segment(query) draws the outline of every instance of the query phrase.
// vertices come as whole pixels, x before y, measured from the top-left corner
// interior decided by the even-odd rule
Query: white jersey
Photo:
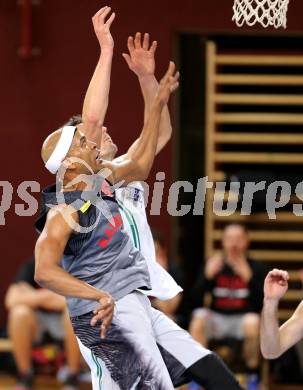
[[[123,220],[124,228],[131,238],[135,247],[137,248],[146,259],[150,276],[152,289],[146,292],[142,290],[146,295],[152,296],[162,300],[166,300],[171,299],[184,290],[177,284],[167,271],[156,261],[155,249],[152,234],[147,219],[144,201],[144,188],[140,182],[134,182],[129,185],[115,190],[116,196],[116,200],[118,201],[121,215]]]

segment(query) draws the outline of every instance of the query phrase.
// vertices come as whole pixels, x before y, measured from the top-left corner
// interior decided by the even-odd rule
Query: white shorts
[[[230,315],[218,313],[208,309],[203,308],[199,308],[193,311],[193,318],[200,318],[206,320],[206,326],[205,333],[207,340],[212,340],[210,339],[219,340],[228,337],[237,339],[242,340],[244,337],[244,330],[243,326],[245,317],[245,314]]]
[[[187,381],[185,370],[211,352],[192,339],[190,335],[163,314],[151,307],[149,299],[140,292],[133,292],[117,302],[113,321],[107,333],[106,339],[100,339],[100,323],[95,328],[89,324],[93,314],[89,313],[79,317],[72,318],[72,323],[84,358],[91,368],[93,389],[120,390],[146,389],[163,390],[171,390],[177,385]]]

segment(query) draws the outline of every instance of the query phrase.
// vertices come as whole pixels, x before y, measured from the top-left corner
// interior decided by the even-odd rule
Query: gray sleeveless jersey
[[[151,289],[148,270],[145,260],[139,251],[135,249],[128,235],[123,229],[122,221],[117,203],[112,195],[100,193],[99,198],[106,203],[107,209],[112,217],[108,219],[99,209],[92,204],[87,208],[85,207],[78,211],[79,219],[79,225],[86,228],[94,226],[92,230],[86,233],[76,233],[71,236],[65,249],[62,261],[62,266],[68,273],[98,289],[103,290],[111,294],[116,301],[138,288]],[[87,203],[81,199],[86,199],[90,197],[89,192],[76,191],[60,193],[60,197],[56,196],[56,187],[52,186],[45,189],[42,193],[42,207],[40,217],[36,223],[37,230],[41,232],[44,226],[47,213],[51,205],[62,203],[70,204],[80,199],[82,206]],[[82,315],[94,310],[97,306],[96,302],[82,299],[68,297],[67,302],[71,317]]]

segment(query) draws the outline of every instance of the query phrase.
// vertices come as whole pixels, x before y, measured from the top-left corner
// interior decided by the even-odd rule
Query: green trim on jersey
[[[133,215],[131,211],[124,205],[118,200],[117,200],[119,207],[122,211],[126,217],[129,223],[132,233],[134,244],[134,246],[137,248],[135,249],[141,250],[141,246],[139,234],[137,225]]]

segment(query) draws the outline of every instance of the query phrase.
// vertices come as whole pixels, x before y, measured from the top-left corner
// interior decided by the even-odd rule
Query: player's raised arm
[[[301,303],[291,318],[279,328],[278,321],[278,307],[280,299],[284,296],[288,288],[289,274],[285,271],[275,269],[266,276],[264,287],[264,302],[261,321],[261,350],[264,357],[268,359],[273,359],[277,358],[299,341],[303,336],[303,304]]]
[[[145,33],[142,40],[141,33],[137,32],[134,39],[131,35],[128,39],[127,44],[129,54],[123,53],[123,55],[130,69],[137,75],[143,96],[145,105],[144,120],[146,122],[153,103],[158,91],[159,84],[155,76],[155,54],[158,42],[154,41],[150,45],[150,38],[148,33]],[[169,111],[167,105],[163,109],[161,115],[157,145],[156,154],[160,152],[171,138],[172,128]],[[133,153],[137,145],[138,141],[137,139],[132,146],[128,150],[127,154],[124,158]]]
[[[85,134],[88,140],[88,141],[96,143],[99,147],[101,143],[101,132],[108,106],[108,100],[110,85],[111,72],[114,41],[110,31],[111,25],[115,17],[115,13],[111,13],[111,7],[104,7],[92,17],[94,29],[100,46],[101,52],[95,71],[89,85],[85,98],[82,113],[82,120],[84,126],[82,130]]]
[[[117,182],[124,179],[127,182],[146,180],[148,176],[153,163],[157,147],[160,121],[163,108],[167,105],[171,94],[173,92],[177,89],[178,85],[179,73],[175,71],[175,64],[170,62],[169,67],[165,75],[161,81],[159,88],[146,122],[136,146],[131,154],[127,156],[127,158],[120,162],[104,162],[104,166],[111,170],[113,174],[112,181]]]

